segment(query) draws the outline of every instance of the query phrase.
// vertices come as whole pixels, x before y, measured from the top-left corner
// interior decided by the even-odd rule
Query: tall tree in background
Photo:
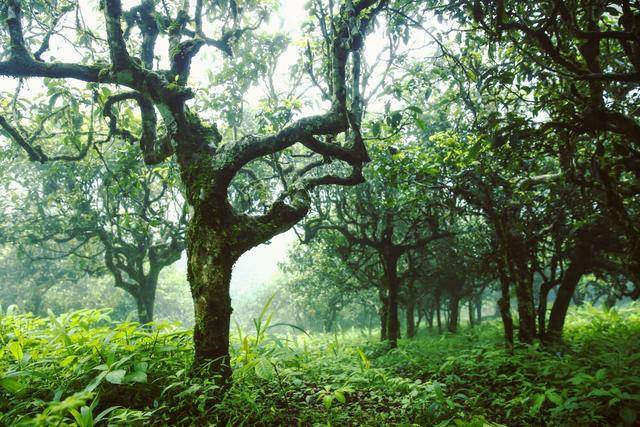
[[[126,145],[116,144],[109,148],[119,151],[116,157],[109,152],[73,162],[38,165],[22,162],[18,159],[3,159],[2,163],[12,165],[2,170],[2,179],[11,181],[4,190],[10,199],[3,204],[2,209],[5,225],[4,239],[11,242],[30,258],[43,261],[37,264],[42,268],[45,261],[64,261],[67,269],[77,272],[78,277],[91,268],[94,274],[111,274],[115,286],[127,292],[135,301],[140,323],[147,323],[153,320],[155,297],[161,271],[177,261],[184,249],[186,221],[186,208],[175,182],[178,178],[175,168],[168,164],[162,167],[146,168],[137,157],[136,149]],[[61,121],[50,119],[48,125],[70,128],[62,114]],[[41,138],[51,137],[49,128],[39,133]]]
[[[385,159],[393,156],[377,148],[374,169],[368,176],[368,182],[352,190],[334,194],[327,192],[316,198],[314,213],[305,223],[305,227],[310,237],[319,232],[340,233],[351,247],[365,247],[378,257],[383,275],[381,282],[387,291],[386,300],[381,301],[386,309],[382,311],[383,323],[386,315],[386,327],[387,337],[392,348],[396,347],[400,332],[400,326],[398,313],[403,279],[401,260],[408,252],[419,248],[423,250],[430,242],[451,236],[445,224],[440,221],[439,212],[429,194],[425,194],[414,188],[405,188],[396,184],[394,176],[385,174]]]

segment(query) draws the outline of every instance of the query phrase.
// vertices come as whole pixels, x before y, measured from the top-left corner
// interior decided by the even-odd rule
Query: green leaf
[[[108,373],[107,371],[102,371],[101,373],[94,378],[92,382],[85,387],[84,391],[89,392],[93,391],[93,390],[99,386]]]
[[[381,133],[381,123],[378,121],[376,121],[372,123],[371,127],[372,133],[374,137],[379,137]]]
[[[534,400],[534,403],[529,412],[530,415],[532,416],[536,415],[539,411],[546,398],[547,397],[543,394],[537,394]]]
[[[309,336],[309,335],[306,330],[301,327],[298,326],[290,323],[283,322],[279,322],[271,325],[266,329],[270,329],[279,326],[287,326],[293,329],[295,329]]]
[[[61,361],[60,360],[60,365],[61,367],[65,367],[69,365],[75,360],[77,356],[73,355],[69,355],[71,356],[68,356]]]
[[[122,369],[118,369],[118,370],[111,371],[106,375],[106,379],[109,383],[116,384],[122,384],[126,375],[126,370]]]
[[[327,410],[331,408],[334,398],[334,396],[332,395],[325,395],[324,397],[323,395],[322,401],[324,406]]]
[[[126,375],[124,378],[124,382],[127,383],[146,383],[147,381],[147,373],[142,371],[135,371],[130,374]]]
[[[547,398],[557,406],[562,405],[563,401],[562,397],[554,391],[552,390],[547,390],[545,393]]]
[[[0,379],[0,386],[8,392],[12,394],[20,394],[27,386],[14,378],[5,377]]]
[[[20,362],[24,356],[23,349],[22,345],[17,341],[11,341],[6,347],[6,348],[11,354],[17,362]]]
[[[620,409],[619,413],[620,417],[625,425],[633,425],[635,422],[637,418],[637,413],[635,409],[625,406]]]
[[[269,360],[265,358],[260,358],[256,364],[254,369],[257,376],[263,379],[268,380],[274,377],[275,373],[275,369],[273,365]]]

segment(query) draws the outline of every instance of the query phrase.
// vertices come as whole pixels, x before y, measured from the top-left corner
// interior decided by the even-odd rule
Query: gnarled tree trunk
[[[548,295],[555,284],[548,282],[544,282],[541,286],[539,294],[538,311],[537,315],[538,317],[538,332],[541,337],[545,337],[546,333],[546,320],[548,300]]]
[[[209,371],[221,374],[223,378],[228,378],[232,372],[229,363],[229,341],[230,319],[232,311],[230,295],[230,283],[233,266],[238,257],[229,245],[232,240],[224,231],[210,226],[196,214],[189,225],[187,250],[188,260],[188,278],[193,299],[195,316],[194,333],[195,357],[194,366],[197,370],[203,368],[205,363]],[[229,234],[234,229],[228,229]]]
[[[533,294],[533,273],[529,267],[529,258],[527,245],[524,241],[522,236],[509,236],[508,247],[507,262],[512,280],[514,281],[517,300],[518,318],[518,337],[520,342],[527,343],[532,343],[537,334],[536,331],[536,315]]]
[[[520,342],[527,343],[531,343],[536,336],[536,320],[531,280],[523,278],[516,283],[516,290],[518,310],[519,319],[518,328],[518,336]]]

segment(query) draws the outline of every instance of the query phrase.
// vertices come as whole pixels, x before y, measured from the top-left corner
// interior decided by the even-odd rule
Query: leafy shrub
[[[415,339],[401,341],[398,349],[388,351],[383,343],[371,343],[358,331],[339,335],[300,335],[292,325],[272,325],[266,308],[255,323],[255,331],[249,334],[239,329],[232,338],[234,374],[232,385],[223,393],[215,378],[199,379],[188,376],[192,352],[191,332],[176,325],[158,323],[146,328],[134,323],[112,321],[107,310],[83,310],[46,318],[19,315],[12,311],[0,316],[0,425],[107,425],[177,424],[270,425],[276,424],[387,425],[391,424],[450,425],[636,425],[640,408],[640,310],[633,306],[622,310],[605,312],[589,307],[573,311],[568,320],[565,346],[550,350],[536,345],[507,350],[502,347],[500,324],[491,322],[455,335],[438,336],[426,333]],[[273,334],[286,328],[290,333]]]

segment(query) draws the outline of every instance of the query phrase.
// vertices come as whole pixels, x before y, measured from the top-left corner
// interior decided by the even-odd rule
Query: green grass
[[[249,335],[238,332],[233,337],[234,382],[224,394],[214,381],[188,378],[192,347],[190,332],[168,324],[157,324],[151,331],[133,323],[113,323],[105,310],[85,310],[42,319],[26,315],[0,315],[0,425],[195,425],[219,424],[240,425],[413,425],[637,425],[640,408],[640,307],[633,306],[608,313],[590,307],[572,311],[566,329],[566,346],[546,351],[535,345],[509,351],[503,350],[500,324],[493,321],[453,336],[424,334],[413,340],[401,340],[399,348],[391,351],[356,332],[334,335],[301,336],[271,335],[268,319],[255,321],[259,330]]]

